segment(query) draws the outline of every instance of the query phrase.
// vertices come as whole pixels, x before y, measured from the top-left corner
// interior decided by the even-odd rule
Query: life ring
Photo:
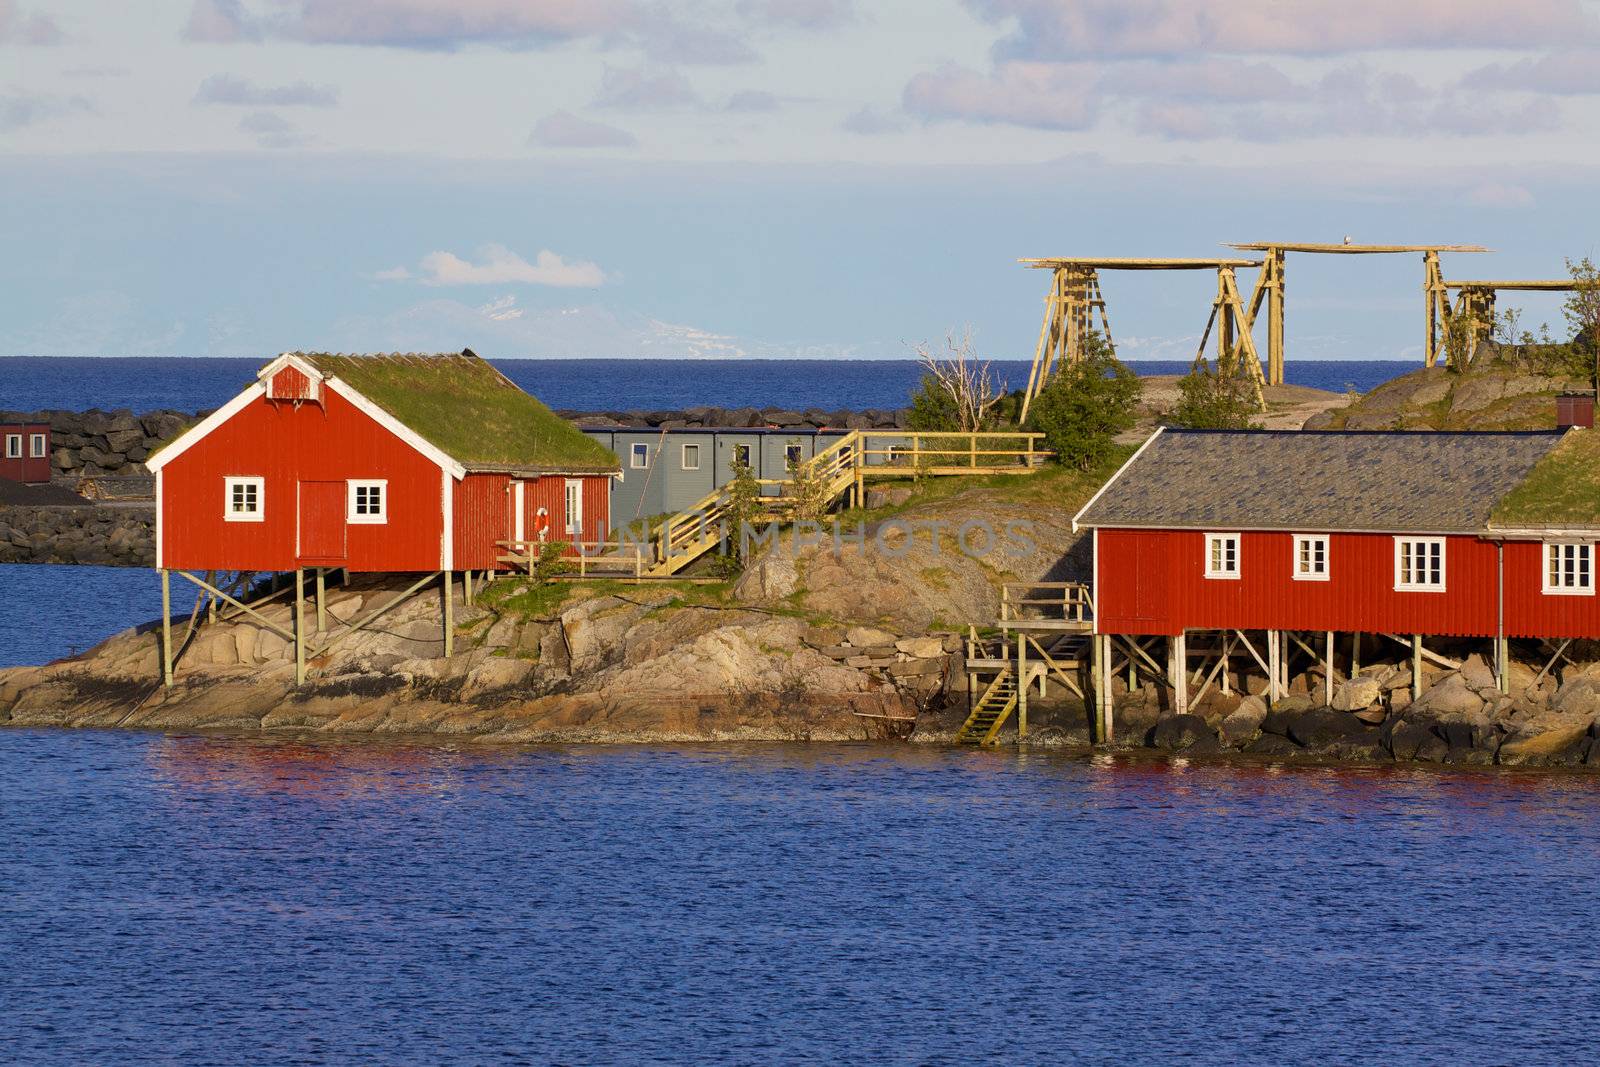
[[[546,541],[550,523],[547,508],[539,507],[536,512],[533,522],[536,540],[541,544]]]

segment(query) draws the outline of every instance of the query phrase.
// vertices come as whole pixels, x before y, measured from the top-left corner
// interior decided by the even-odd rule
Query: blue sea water
[[[671,409],[695,406],[743,406],[864,410],[902,407],[922,374],[915,361],[574,359],[494,361],[510,378],[555,408],[586,410]],[[218,407],[251,381],[265,359],[0,357],[0,410],[126,408],[142,411],[164,408],[194,411]],[[1285,365],[1288,382],[1336,391],[1367,389],[1416,368],[1414,363],[1391,361],[1290,361]],[[1022,388],[1029,369],[1028,362],[995,362],[994,369],[1010,388]],[[1131,364],[1142,375],[1186,373],[1184,361],[1148,361]]]
[[[19,1064],[1414,1064],[1565,1064],[1594,1062],[1600,1046],[1590,1022],[1600,951],[1590,934],[1600,862],[1600,780],[1579,776],[1265,767],[860,745],[483,748],[248,741],[92,732],[0,731],[6,817],[0,820],[0,1059]]]

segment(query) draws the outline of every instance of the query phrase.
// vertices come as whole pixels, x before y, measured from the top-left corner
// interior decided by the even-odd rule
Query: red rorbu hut
[[[1206,648],[1201,661],[1249,656],[1266,667],[1274,698],[1286,682],[1290,656],[1302,654],[1320,661],[1331,692],[1336,644],[1349,647],[1352,666],[1360,660],[1361,636],[1409,644],[1420,667],[1427,637],[1490,639],[1503,687],[1510,639],[1540,641],[1560,655],[1558,641],[1600,637],[1594,549],[1600,536],[1600,437],[1591,428],[1538,432],[1272,431],[1157,431],[1074,518],[1075,527],[1093,529],[1095,630],[1101,664],[1110,663],[1112,640],[1128,646],[1129,657],[1151,663],[1148,638],[1166,640],[1174,705],[1184,708],[1192,652],[1185,639],[1199,634]]]
[[[189,572],[295,572],[297,589],[304,571],[385,572],[442,575],[448,596],[452,574],[504,570],[502,541],[603,541],[609,525],[609,480],[620,471],[616,458],[469,350],[457,355],[366,355],[284,354],[263,367],[253,385],[147,460],[157,479],[157,566],[164,578],[174,570],[216,595],[211,584]]]

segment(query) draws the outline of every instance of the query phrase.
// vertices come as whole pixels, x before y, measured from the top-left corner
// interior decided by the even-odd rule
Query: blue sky
[[[1225,240],[1483,243],[1495,254],[1447,260],[1452,277],[1559,277],[1563,258],[1593,253],[1600,113],[1600,9],[1580,0],[1364,0],[1204,3],[1193,0],[588,0],[155,0],[137,5],[76,0],[0,0],[0,354],[265,356],[284,349],[476,349],[491,356],[907,356],[907,345],[969,322],[989,357],[1031,356],[1046,279],[1015,264],[1024,255],[1215,255]],[[1291,358],[1415,358],[1421,346],[1420,261],[1410,257],[1290,260],[1288,337]],[[1191,356],[1214,283],[1206,275],[1107,275],[1113,329],[1125,357]],[[1560,320],[1553,298],[1522,300],[1531,321]]]

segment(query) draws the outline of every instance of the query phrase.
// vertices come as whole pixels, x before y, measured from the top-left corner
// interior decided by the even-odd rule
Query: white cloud
[[[275,36],[317,44],[371,45],[429,50],[448,50],[475,43],[510,48],[526,48],[622,31],[638,16],[640,5],[624,0],[459,0],[281,0],[272,4],[247,7],[239,0],[196,0],[184,35],[190,40],[227,43]]]
[[[58,25],[52,17],[38,12],[25,9],[15,0],[0,0],[0,44],[51,45],[61,43],[64,37]]]
[[[516,299],[514,295],[507,294],[479,307],[477,310],[486,317],[493,321],[504,322],[514,321],[524,316],[524,310],[516,306]]]
[[[596,106],[627,110],[657,110],[700,104],[700,98],[686,77],[675,71],[643,68],[627,69],[607,66],[603,72],[599,91],[595,100]]]
[[[1481,90],[1500,90],[1525,91],[1558,95],[1579,95],[1600,93],[1600,49],[1567,49],[1507,64],[1490,64],[1469,73],[1462,80],[1463,86]]]
[[[1501,209],[1515,209],[1535,206],[1535,198],[1528,189],[1520,185],[1492,182],[1488,182],[1470,188],[1465,195],[1467,201],[1477,206]]]
[[[238,124],[239,130],[255,137],[259,147],[271,149],[283,149],[300,147],[308,143],[308,139],[291,123],[273,112],[254,112],[243,117]]]
[[[846,131],[868,136],[882,135],[900,132],[906,128],[906,123],[903,118],[881,112],[873,108],[864,106],[845,118],[840,124],[840,128]]]
[[[1013,24],[1013,32],[996,47],[1002,57],[1047,60],[1128,56],[1172,56],[1200,52],[1322,55],[1386,49],[1440,49],[1556,46],[1600,38],[1600,21],[1580,0],[1521,0],[1512,8],[1500,0],[1233,0],[1222,4],[1211,0],[964,0],[969,9],[989,22]]]
[[[38,94],[16,93],[8,95],[0,95],[0,131],[16,130],[51,119],[77,114],[91,113],[94,107],[86,98],[79,96],[66,97]]]
[[[831,29],[857,21],[858,17],[855,0],[740,0],[737,9],[744,17],[767,25],[814,30]]]
[[[580,118],[564,110],[552,113],[538,120],[529,138],[530,144],[561,148],[630,148],[638,146],[637,139],[629,132],[620,128]]]
[[[589,261],[568,261],[554,251],[540,250],[532,263],[502,245],[490,244],[480,250],[480,261],[475,263],[446,251],[435,251],[423,256],[415,273],[402,266],[377,272],[373,278],[397,281],[415,279],[429,286],[501,285],[514,283],[563,288],[592,288],[605,284],[606,276],[599,266]]]
[[[903,91],[903,105],[908,112],[931,120],[955,119],[1060,130],[1082,130],[1092,125],[1097,116],[1096,76],[1085,67],[1063,64],[1023,62],[1004,62],[990,76],[952,64],[914,76]]]
[[[332,107],[338,104],[338,92],[333,86],[315,85],[301,81],[289,85],[270,87],[257,85],[245,79],[227,74],[215,74],[202,81],[193,99],[193,103],[261,107],[280,107],[291,106]]]

